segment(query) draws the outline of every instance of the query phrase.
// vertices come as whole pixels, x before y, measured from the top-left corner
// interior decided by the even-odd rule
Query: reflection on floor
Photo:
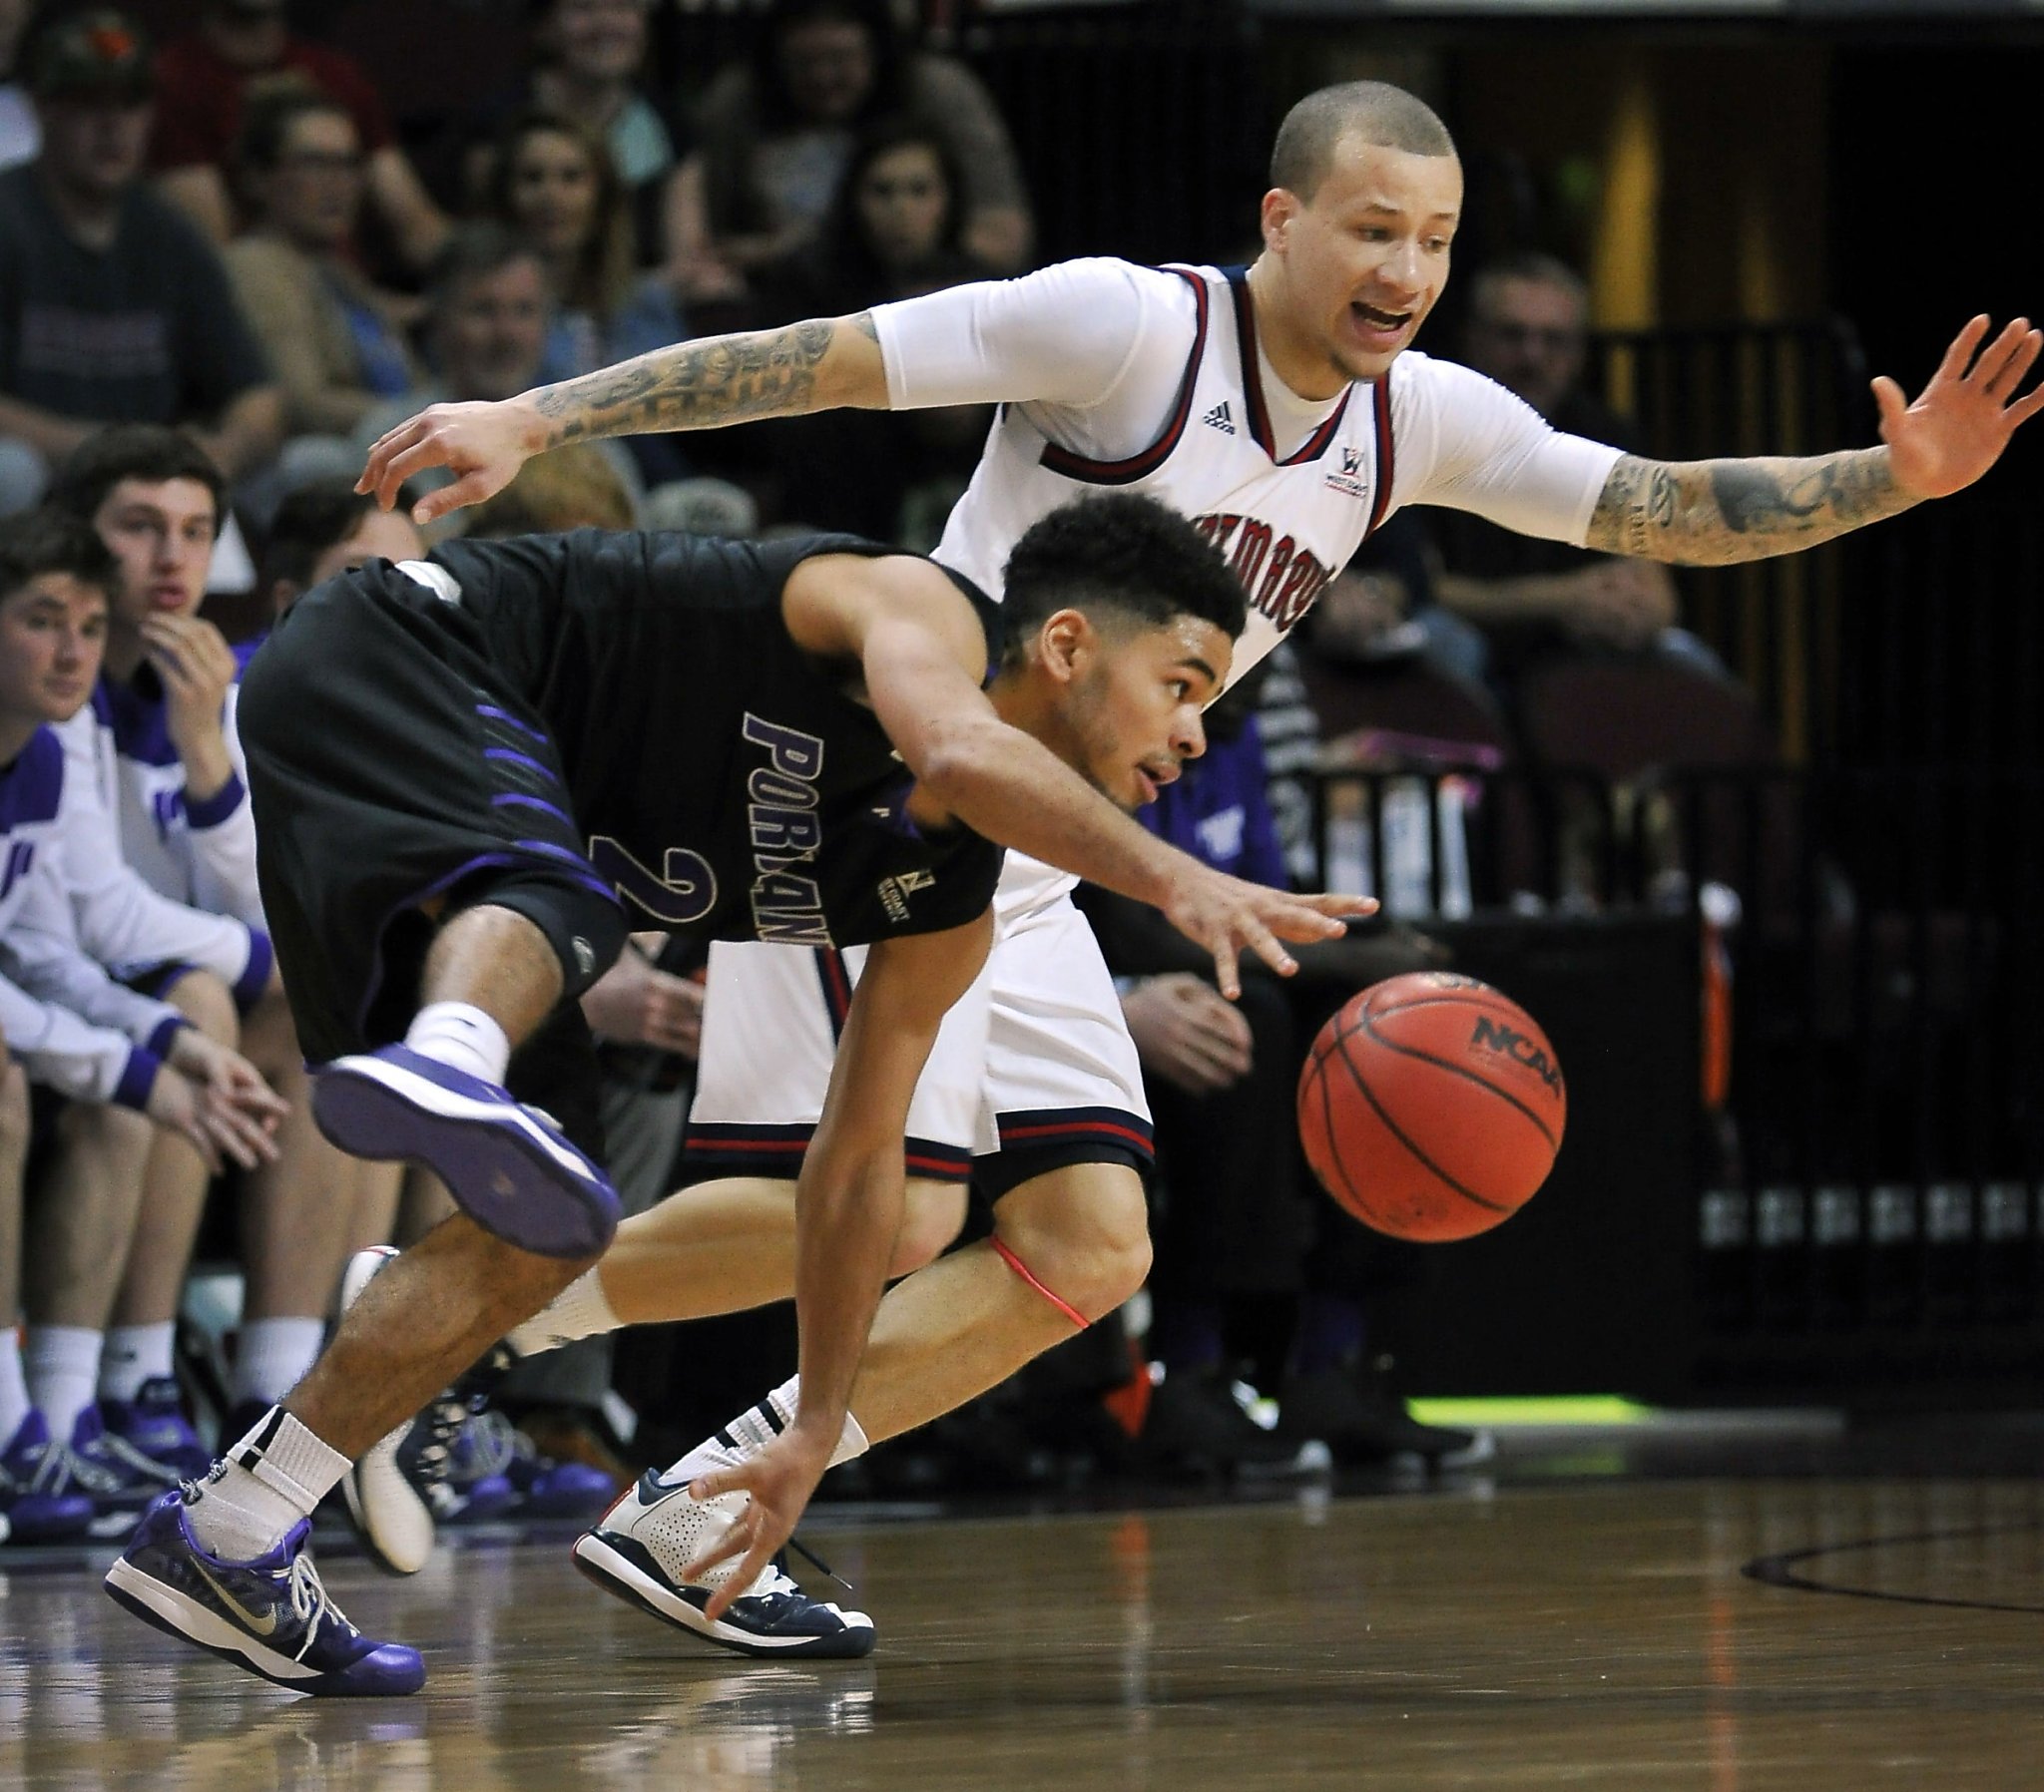
[[[2043,1779],[2044,1423],[2003,1419],[1849,1427],[1821,1414],[1730,1419],[1674,1418],[1589,1432],[1508,1431],[1482,1473],[1435,1483],[1384,1478],[1218,1501],[1187,1491],[1078,1511],[830,1507],[816,1515],[814,1541],[881,1622],[873,1661],[806,1668],[720,1655],[590,1590],[569,1568],[561,1542],[481,1530],[407,1581],[383,1577],[333,1540],[322,1554],[333,1594],[364,1626],[426,1648],[431,1679],[417,1699],[354,1703],[299,1700],[135,1625],[96,1589],[105,1557],[0,1551],[0,1787],[24,1787],[629,1789],[989,1787],[1171,1792],[1327,1786],[1864,1791],[1868,1787],[2015,1788]]]

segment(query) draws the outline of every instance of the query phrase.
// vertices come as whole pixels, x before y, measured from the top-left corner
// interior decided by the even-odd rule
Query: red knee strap
[[[996,1235],[991,1238],[993,1248],[1006,1265],[1029,1287],[1069,1319],[1080,1330],[1086,1329],[1091,1323],[1084,1314],[1060,1297],[1037,1278],[1005,1242]]]

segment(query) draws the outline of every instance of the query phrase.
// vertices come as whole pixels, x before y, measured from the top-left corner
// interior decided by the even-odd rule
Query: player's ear
[[[1038,633],[1039,658],[1046,672],[1061,683],[1078,676],[1097,647],[1098,635],[1082,611],[1069,607],[1055,612],[1045,620]]]
[[[1289,225],[1301,208],[1299,197],[1284,188],[1274,188],[1264,195],[1261,210],[1262,234],[1265,242],[1273,251],[1280,253],[1286,249]]]

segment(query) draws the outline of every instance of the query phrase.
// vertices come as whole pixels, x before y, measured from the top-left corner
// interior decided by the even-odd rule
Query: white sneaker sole
[[[708,1619],[702,1610],[675,1592],[671,1584],[651,1576],[613,1547],[598,1533],[590,1532],[578,1539],[572,1553],[577,1568],[600,1587],[677,1626],[727,1648],[753,1656],[821,1653],[818,1644],[835,1642],[833,1638],[765,1635],[727,1622]],[[834,1607],[849,1631],[873,1632],[872,1620],[865,1613]],[[834,1656],[847,1653],[840,1645],[826,1651]]]
[[[409,1576],[421,1570],[430,1560],[436,1539],[436,1526],[431,1512],[399,1471],[396,1462],[397,1447],[409,1426],[409,1419],[366,1451],[342,1478],[341,1489],[348,1512],[374,1560],[390,1573]],[[343,1315],[377,1273],[398,1252],[379,1245],[356,1252],[344,1269],[339,1305]]]

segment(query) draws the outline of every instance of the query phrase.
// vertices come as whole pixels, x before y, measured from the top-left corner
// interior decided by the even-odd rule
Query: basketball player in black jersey
[[[603,532],[442,547],[426,562],[371,562],[300,599],[250,667],[241,706],[266,908],[327,1136],[358,1156],[417,1160],[441,1176],[461,1210],[373,1279],[308,1377],[200,1483],[158,1503],[107,1577],[111,1593],[147,1620],[283,1685],[318,1693],[409,1692],[425,1677],[416,1650],[363,1637],[325,1596],[305,1547],[311,1510],[357,1458],[586,1267],[615,1228],[617,1199],[596,1161],[594,1052],[575,999],[610,966],[633,927],[821,947],[870,943],[797,1196],[801,1401],[728,1546],[744,1553],[708,1615],[750,1596],[752,1633],[791,1653],[864,1653],[871,1622],[787,1590],[750,1594],[841,1440],[850,1388],[901,1220],[907,1106],[941,1019],[980,971],[1004,844],[1156,905],[1214,955],[1231,994],[1242,948],[1288,968],[1279,939],[1319,939],[1374,905],[1354,897],[1294,897],[1219,875],[1158,841],[1128,816],[1204,747],[1200,709],[1223,686],[1246,610],[1240,584],[1190,524],[1150,500],[1119,494],[1051,513],[1016,544],[1002,607],[935,564],[837,536],[766,545]]]

